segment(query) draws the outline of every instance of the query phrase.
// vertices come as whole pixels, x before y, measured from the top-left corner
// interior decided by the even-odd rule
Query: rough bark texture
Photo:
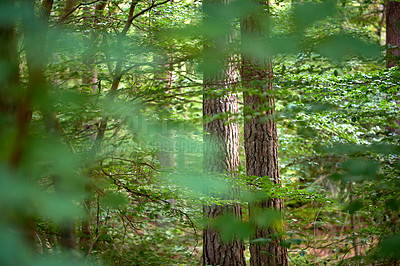
[[[387,68],[399,65],[400,47],[400,2],[392,1],[387,1],[386,12],[386,42],[389,46],[387,53],[388,58],[387,61]]]
[[[215,120],[204,124],[204,140],[205,144],[204,161],[204,171],[207,173],[220,173],[237,171],[239,163],[239,132],[237,123],[229,123],[225,120]],[[245,265],[244,250],[244,246],[239,239],[226,244],[222,242],[217,232],[211,228],[205,228],[203,231],[203,257],[204,265]],[[203,104],[203,115],[210,118],[214,115],[229,112],[234,114],[238,112],[238,106],[237,95],[229,93],[224,97],[215,98],[209,95],[204,97]],[[224,206],[217,205],[203,206],[203,210],[206,216],[211,219],[218,217],[224,213],[228,212],[241,219],[241,208],[240,204],[233,204]],[[222,197],[232,198],[236,195],[233,189]],[[227,86],[228,80],[225,80],[225,86]],[[207,90],[212,89],[207,86]]]
[[[204,163],[203,168],[205,173],[231,173],[232,178],[236,177],[232,172],[238,170],[239,162],[239,132],[238,123],[232,121],[226,114],[238,114],[238,102],[237,95],[228,90],[237,83],[237,70],[233,55],[231,56],[226,52],[226,48],[232,38],[232,34],[228,34],[217,39],[210,40],[209,47],[205,48],[212,54],[227,54],[218,59],[209,57],[205,58],[206,64],[209,69],[205,69],[204,79],[203,115],[205,119],[204,128]],[[228,243],[223,243],[220,238],[219,233],[212,228],[208,227],[203,230],[203,261],[204,265],[217,265],[226,266],[245,265],[244,246],[242,242],[238,240],[234,240]],[[212,219],[220,216],[224,213],[229,213],[241,219],[241,208],[240,204],[232,204],[223,206],[217,205],[203,206],[203,210],[206,217]],[[227,191],[225,195],[217,195],[227,199],[234,199],[238,191],[233,187],[231,191]],[[215,21],[216,17],[206,17],[204,22],[208,23],[208,19]],[[204,3],[205,10],[212,1],[210,0]],[[217,115],[225,116],[220,119],[211,119]],[[228,4],[225,0],[223,4]],[[216,63],[217,67],[212,65]]]
[[[261,97],[257,95],[253,95],[248,93],[244,93],[244,106],[249,109],[248,114],[257,110],[261,107],[267,107],[267,110],[262,117],[253,117],[246,121],[244,125],[244,139],[246,158],[246,172],[248,176],[257,176],[261,177],[268,176],[272,182],[276,184],[280,182],[278,160],[278,144],[276,124],[272,117],[274,113],[274,99],[270,96]],[[286,248],[279,245],[279,239],[275,239],[273,242],[262,245],[258,244],[250,244],[250,265],[288,265]],[[270,65],[258,65],[251,61],[244,58],[243,63],[242,77],[244,80],[245,87],[250,88],[252,87],[248,81],[252,79],[257,79],[261,82],[265,82],[272,77],[272,69]],[[282,199],[266,199],[250,207],[250,217],[253,217],[253,208],[267,209],[272,208],[281,211],[283,203]],[[261,228],[257,227],[253,239],[264,238],[269,238],[271,234],[276,233],[275,228]],[[260,86],[261,91],[272,90],[272,83],[267,83]]]
[[[268,176],[272,182],[276,184],[280,182],[278,160],[278,141],[276,123],[273,118],[274,112],[274,98],[272,94],[272,66],[269,60],[261,60],[243,54],[241,72],[242,82],[245,90],[244,95],[245,118],[244,129],[244,141],[246,157],[246,170],[248,176],[257,176],[261,177]],[[280,239],[275,239],[271,242],[264,245],[250,243],[250,265],[258,266],[265,265],[288,265],[287,254],[287,249],[279,245]],[[262,17],[267,15],[264,7],[254,13],[243,19],[241,23],[242,39],[242,43],[247,43],[248,38],[260,38],[266,35],[261,22]],[[250,219],[253,217],[255,208],[266,209],[271,208],[281,211],[283,203],[281,199],[272,199],[263,200],[253,205],[249,206]],[[270,235],[277,232],[274,228],[265,228],[257,227],[253,239],[264,238],[270,238]],[[256,113],[262,113],[262,115],[253,115]],[[259,5],[261,7],[266,4],[263,3]]]
[[[239,150],[238,123],[227,123],[226,119],[217,119],[210,122],[206,122],[204,125],[204,140],[206,144],[206,151],[204,159],[204,168],[205,172],[210,172],[219,173],[236,171],[238,169],[239,161]],[[238,104],[237,95],[230,93],[224,97],[213,98],[209,96],[205,95],[203,101],[203,114],[206,118],[210,119],[213,115],[230,113],[234,114],[238,112]]]

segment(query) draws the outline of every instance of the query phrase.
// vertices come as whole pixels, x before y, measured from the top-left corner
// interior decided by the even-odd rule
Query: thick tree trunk
[[[400,47],[400,2],[394,1],[387,1],[386,10],[386,44],[388,45],[387,56],[387,68],[399,65]]]
[[[244,140],[246,159],[246,172],[248,176],[269,177],[271,182],[275,184],[280,183],[278,160],[278,143],[276,123],[273,118],[274,112],[274,98],[272,94],[272,85],[273,69],[270,61],[265,59],[253,58],[244,54],[242,60],[241,76],[244,89],[244,105],[245,111],[244,136]],[[288,265],[287,254],[286,248],[282,247],[278,238],[274,238],[272,242],[266,244],[250,243],[250,265],[258,266],[265,265]],[[264,10],[266,6],[260,5],[260,9],[242,20],[241,26],[242,36],[242,43],[247,43],[247,38],[261,38],[267,36],[261,20],[267,15]],[[281,199],[272,199],[263,200],[249,207],[250,220],[254,215],[255,209],[273,209],[281,211],[283,203]],[[277,233],[276,228],[262,228],[257,226],[253,239],[266,238],[271,238],[271,234]],[[264,115],[253,115],[256,113],[261,113]]]
[[[237,82],[237,66],[233,56],[226,55],[226,58],[221,57],[221,61],[217,70],[212,66],[218,59],[207,57],[205,60],[206,68],[215,69],[211,71],[206,69],[203,78],[204,87],[203,108],[203,115],[205,119],[204,128],[204,157],[203,168],[205,173],[230,173],[231,177],[236,178],[233,172],[238,170],[239,162],[239,132],[238,123],[232,121],[230,117],[226,117],[229,113],[234,115],[238,113],[238,100],[236,94],[229,91]],[[208,227],[203,230],[203,261],[204,265],[217,265],[226,266],[245,265],[244,250],[244,244],[239,240],[234,240],[228,243],[222,242],[218,232],[212,228]],[[241,219],[241,204],[232,204],[223,206],[217,205],[203,206],[203,210],[206,217],[210,219],[216,218],[220,216],[224,213],[229,213],[237,218]],[[225,52],[226,47],[233,38],[231,33],[214,40],[210,40],[210,44],[206,49],[211,52],[217,54]],[[233,188],[224,195],[216,195],[227,199],[234,199],[237,195],[237,189]],[[208,23],[208,19],[214,20],[219,18],[209,17],[206,14],[205,23]],[[226,115],[221,119],[211,119],[216,115]],[[228,27],[232,26],[224,20],[220,23],[227,23]],[[210,4],[212,1],[206,1],[204,5]],[[227,4],[227,0],[223,3]]]
[[[229,123],[225,120],[215,120],[204,124],[204,140],[205,144],[204,159],[204,164],[203,168],[205,173],[231,173],[232,178],[234,178],[233,171],[237,171],[239,163],[239,132],[237,123]],[[223,243],[220,238],[218,232],[211,228],[205,228],[203,231],[203,257],[204,265],[245,265],[244,250],[244,245],[239,240],[235,240],[229,243]],[[214,97],[210,95],[205,95],[203,102],[203,113],[206,118],[210,118],[214,115],[219,114],[223,114],[229,112],[233,114],[238,113],[238,106],[237,95],[229,93],[224,97]],[[217,205],[203,206],[203,210],[207,218],[213,219],[218,217],[224,213],[229,213],[241,219],[241,208],[240,204],[232,204],[223,206]],[[222,197],[234,200],[236,192],[234,188]],[[206,86],[206,90],[212,89]],[[226,84],[221,86],[226,88]]]

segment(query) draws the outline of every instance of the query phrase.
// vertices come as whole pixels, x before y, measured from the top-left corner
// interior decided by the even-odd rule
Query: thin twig
[[[316,242],[316,222],[319,215],[323,207],[322,205],[320,209],[318,212],[315,217],[314,222],[314,265],[316,262],[316,248],[315,250]]]
[[[155,171],[159,172],[163,172],[161,170],[157,169],[153,166],[147,163],[142,162],[140,163],[133,160],[125,159],[126,158],[112,157],[108,157],[104,159],[110,159],[123,161],[132,163],[138,165],[144,165],[149,167]]]
[[[161,202],[170,206],[172,210],[176,211],[180,214],[186,218],[192,228],[193,228],[196,239],[196,244],[192,252],[192,254],[193,254],[198,245],[198,237],[196,228],[194,223],[188,214],[177,208],[173,207],[173,205],[168,201],[157,196],[155,196],[147,194],[140,192],[134,191],[125,185],[119,180],[113,177],[113,175],[109,174],[101,167],[101,171],[108,177],[112,180],[117,187],[125,189],[125,190],[131,194],[138,196],[145,197],[149,199],[154,202]]]
[[[88,256],[90,254],[98,240],[100,236],[100,234],[98,235],[97,236],[94,240],[87,253],[86,252],[86,256]]]

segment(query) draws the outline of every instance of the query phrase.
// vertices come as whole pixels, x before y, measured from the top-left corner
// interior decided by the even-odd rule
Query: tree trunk
[[[100,93],[99,89],[98,80],[98,74],[96,66],[98,51],[97,47],[99,38],[99,31],[100,19],[103,15],[104,10],[108,2],[109,1],[104,0],[97,2],[92,13],[90,10],[87,6],[84,9],[87,13],[93,16],[93,21],[94,29],[85,40],[88,44],[89,48],[84,58],[83,63],[87,68],[86,74],[82,77],[82,81],[83,85],[89,85],[89,93],[93,94]],[[81,219],[81,235],[79,239],[79,244],[82,249],[86,251],[90,250],[90,242],[92,234],[91,230],[90,221],[90,213],[91,201],[90,196],[86,196],[88,197],[83,201],[84,209],[87,215]],[[75,4],[76,0],[68,0],[66,4],[64,13],[67,14],[73,9],[71,7]],[[89,193],[86,194],[90,195],[91,189],[90,183],[85,186],[85,190]],[[94,157],[97,150],[93,152],[93,157]],[[86,17],[83,19],[90,23]],[[92,157],[91,160],[94,160]],[[88,175],[91,176],[91,173]]]
[[[2,77],[0,80],[0,116],[2,120],[0,127],[1,132],[10,132],[14,131],[15,136],[11,147],[4,146],[4,142],[0,145],[8,161],[8,167],[16,173],[18,172],[25,152],[28,134],[28,128],[31,118],[31,114],[24,91],[21,89],[18,51],[18,47],[15,29],[17,19],[10,23],[4,23],[0,24],[0,61],[3,65],[2,72]],[[33,247],[35,239],[35,221],[28,215],[21,215],[20,213],[15,217],[10,218],[6,211],[1,222],[9,222],[17,225],[20,229],[23,237],[26,242]],[[4,2],[15,8],[15,1],[9,0]],[[27,182],[26,178],[18,181],[23,182]]]
[[[253,58],[244,53],[242,60],[241,76],[244,89],[244,109],[245,107],[244,139],[246,159],[246,172],[248,176],[269,177],[270,181],[276,184],[280,183],[278,160],[278,143],[276,123],[273,118],[274,112],[274,98],[272,94],[272,83],[273,71],[271,62],[266,59]],[[272,242],[266,244],[250,243],[250,265],[288,265],[286,248],[282,247],[278,238],[274,238]],[[266,30],[264,29],[262,19],[268,14],[264,11],[265,7],[262,3],[259,10],[243,19],[241,23],[242,41],[244,44],[249,40],[246,38],[261,38],[266,36]],[[250,220],[253,216],[256,208],[263,210],[270,209],[281,211],[283,203],[282,199],[275,199],[265,199],[250,206],[249,207]],[[263,228],[256,226],[255,233],[252,239],[267,238],[271,238],[271,234],[277,233],[276,228]],[[255,112],[263,114],[255,116]]]
[[[204,157],[204,172],[209,173],[223,173],[237,171],[239,163],[239,132],[237,123],[231,123],[225,124],[223,120],[216,120],[204,123],[204,140],[205,144]],[[203,257],[204,265],[245,265],[244,250],[244,245],[239,240],[235,240],[229,243],[223,243],[219,236],[218,232],[209,227],[203,230]],[[229,93],[226,97],[213,98],[211,95],[204,95],[203,106],[203,112],[204,116],[209,118],[216,114],[229,112],[233,113],[237,113],[238,109],[237,95]],[[223,206],[219,205],[203,206],[203,211],[207,218],[211,219],[219,217],[224,213],[229,213],[241,219],[241,204],[232,204]],[[223,195],[224,198],[233,199],[236,195],[234,188],[227,195]],[[234,173],[230,174],[234,179]],[[205,88],[210,90],[210,87]]]
[[[65,250],[75,250],[76,248],[76,240],[75,227],[73,222],[71,220],[70,222],[66,222],[60,225],[60,241],[61,247]]]
[[[165,120],[163,123],[163,130],[158,134],[157,134],[160,141],[156,143],[157,147],[156,157],[160,164],[161,169],[166,169],[164,170],[170,171],[174,168],[175,164],[174,141],[173,132],[169,126],[169,121]],[[172,76],[173,62],[171,55],[167,54],[166,59],[160,58],[162,56],[155,56],[154,60],[155,64],[159,64],[164,65],[164,67],[158,66],[161,68],[154,73],[154,80],[157,82],[156,85],[164,88],[165,96],[170,96],[172,93],[172,84],[173,80]],[[167,102],[162,105],[162,113],[168,114],[169,113],[168,109],[171,107],[171,104]],[[162,62],[165,60],[167,62]]]
[[[386,44],[388,45],[387,56],[387,68],[399,65],[400,47],[400,2],[394,1],[387,1],[386,8]]]
[[[387,1],[386,6],[386,36],[387,52],[387,56],[386,67],[389,68],[396,66],[399,66],[400,52],[400,2],[394,1]],[[399,129],[400,121],[396,119],[394,123],[398,124],[394,127],[388,127],[388,130],[394,133],[399,134],[400,130]]]
[[[101,17],[103,17],[103,13],[108,1],[102,0],[97,3],[94,7],[84,7],[86,14],[91,15],[84,18],[84,19],[89,25],[91,24],[93,28],[89,35],[85,39],[88,49],[84,58],[83,62],[87,69],[86,74],[82,77],[82,81],[83,85],[88,85],[90,93],[95,94],[98,90],[98,71],[96,67],[96,63],[98,54],[98,50],[96,46],[98,45],[99,37],[101,29]]]
[[[229,91],[237,82],[237,68],[234,56],[227,55],[226,57],[222,56],[220,60],[209,57],[205,58],[205,65],[208,69],[205,70],[203,80],[204,85],[203,108],[203,115],[205,119],[204,128],[204,154],[203,169],[205,173],[229,173],[232,178],[236,178],[233,172],[238,170],[239,162],[239,124],[226,117],[229,113],[234,115],[238,113],[238,103],[237,94]],[[236,239],[228,243],[224,243],[221,239],[218,232],[210,227],[203,229],[203,261],[204,265],[217,265],[226,266],[245,265],[244,250],[244,246],[242,242]],[[206,217],[210,219],[216,218],[225,213],[229,213],[241,220],[241,204],[232,204],[223,206],[219,205],[203,206],[203,210]],[[209,46],[205,47],[206,51],[216,54],[222,54],[226,53],[225,49],[233,37],[232,33],[213,40],[209,40]],[[234,199],[237,195],[237,189],[233,188],[224,195],[218,195],[226,199]],[[204,22],[207,23],[220,18],[211,17],[206,14]],[[212,116],[219,115],[226,115],[221,119],[212,119]],[[204,3],[205,11],[207,5],[214,2],[210,0]],[[231,28],[230,22],[221,21]],[[217,68],[214,68],[215,60],[219,63]],[[225,0],[223,4],[228,4]]]

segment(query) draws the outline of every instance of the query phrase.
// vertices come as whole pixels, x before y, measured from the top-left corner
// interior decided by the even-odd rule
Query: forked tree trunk
[[[387,52],[387,68],[399,65],[400,47],[400,2],[394,1],[387,1],[386,8],[386,44],[389,46]]]
[[[271,62],[267,59],[253,58],[243,53],[242,58],[241,76],[244,89],[244,105],[245,111],[244,136],[244,140],[246,159],[246,172],[248,176],[256,176],[261,177],[268,176],[274,184],[280,183],[278,160],[278,143],[276,123],[273,118],[274,112],[274,97],[272,94],[272,83],[273,71]],[[287,254],[287,248],[280,246],[280,238],[273,238],[273,241],[265,244],[250,243],[250,265],[259,266],[288,265]],[[246,44],[249,38],[261,38],[266,36],[266,31],[263,26],[262,19],[267,15],[264,4],[259,4],[259,10],[244,18],[241,23],[242,43]],[[250,219],[253,217],[256,209],[266,210],[272,208],[281,212],[283,203],[282,199],[273,199],[265,199],[249,206]],[[266,239],[271,238],[271,234],[277,233],[276,228],[263,228],[257,226],[254,233],[253,239],[258,239],[262,238]],[[257,112],[264,115],[253,115]]]
[[[237,83],[237,65],[233,57],[224,51],[233,37],[231,33],[216,39],[210,40],[209,45],[206,50],[214,54],[226,53],[226,57],[223,56],[219,59],[209,57],[205,58],[205,63],[206,67],[203,79],[204,86],[203,109],[203,115],[206,120],[204,124],[204,158],[203,167],[204,173],[229,173],[232,178],[236,178],[233,172],[238,170],[239,162],[239,131],[238,124],[227,117],[211,120],[212,117],[219,114],[224,115],[238,113],[238,101],[236,93],[229,92],[229,89]],[[204,265],[213,265],[228,266],[245,265],[244,250],[244,246],[242,242],[236,239],[230,242],[226,243],[222,241],[218,232],[212,228],[208,227],[203,230],[203,261]],[[203,206],[203,210],[206,217],[210,219],[216,218],[225,213],[229,213],[237,218],[241,219],[241,204],[232,204],[223,206],[219,205]],[[215,195],[226,199],[234,199],[237,195],[237,189],[233,188],[222,195]],[[205,14],[205,23],[219,18],[210,17]],[[208,4],[215,3],[211,0],[204,2],[205,11]],[[229,27],[231,23],[224,21],[220,21]],[[219,66],[215,69],[215,63]],[[226,0],[223,4],[227,4]]]

